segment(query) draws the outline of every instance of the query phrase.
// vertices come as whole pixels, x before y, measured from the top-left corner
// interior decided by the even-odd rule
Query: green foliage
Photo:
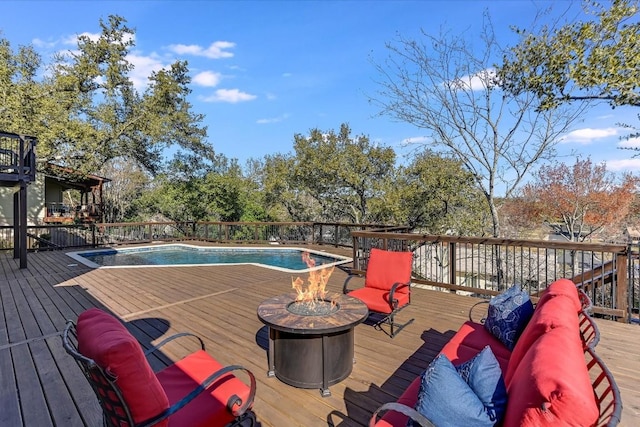
[[[155,177],[152,187],[145,190],[135,204],[136,209],[143,217],[149,217],[158,214],[167,219],[179,222],[204,220],[208,219],[207,215],[206,206],[203,202],[200,193],[200,182],[194,180],[184,181],[171,179],[171,177],[165,174],[161,174]]]
[[[559,28],[543,27],[536,34],[522,29],[515,30],[521,37],[519,44],[506,53],[498,74],[503,86],[512,93],[532,92],[539,98],[543,109],[553,108],[564,102],[583,100],[607,100],[613,107],[621,105],[640,106],[640,93],[638,89],[640,78],[640,23],[637,18],[638,0],[614,0],[609,9],[596,2],[592,2],[585,9],[596,18],[592,21],[570,23]]]
[[[134,66],[126,59],[134,46],[135,34],[126,24],[126,19],[111,15],[107,21],[100,21],[101,35],[96,41],[82,34],[78,39],[77,52],[57,55],[41,82],[36,79],[39,71],[45,66],[32,47],[22,47],[13,53],[8,41],[0,38],[0,130],[33,135],[38,138],[38,155],[40,159],[55,159],[64,165],[86,172],[95,172],[111,160],[120,158],[132,160],[148,172],[157,173],[164,167],[162,153],[166,147],[176,147],[206,161],[213,160],[213,150],[205,141],[207,129],[201,126],[203,116],[192,112],[188,99],[190,79],[186,63],[179,61],[149,76],[148,85],[143,93],[138,93],[129,75]]]
[[[391,148],[377,146],[371,143],[368,137],[363,135],[352,138],[348,124],[342,124],[338,133],[332,130],[325,133],[317,129],[312,129],[308,137],[298,134],[294,138],[294,148],[296,152],[290,177],[295,187],[301,189],[320,206],[325,219],[331,221],[347,221],[361,223],[375,220],[367,204],[381,196],[384,183],[391,178],[395,160],[395,153]]]
[[[8,40],[0,38],[0,130],[17,133],[38,136],[43,124],[37,119],[42,108],[47,105],[46,88],[36,80],[37,73],[42,64],[41,58],[31,46],[20,46],[17,52],[13,51]]]
[[[273,219],[263,208],[262,195],[257,189],[256,183],[243,175],[242,170],[235,160],[229,160],[222,156],[218,156],[216,160],[216,167],[210,169],[202,175],[195,175],[189,174],[182,168],[187,166],[180,162],[174,162],[170,173],[163,174],[156,177],[152,187],[148,191],[144,191],[137,204],[140,210],[144,215],[149,216],[158,213],[164,217],[176,221],[225,221],[229,222],[244,221],[267,221]]]
[[[472,175],[465,170],[461,162],[426,151],[416,156],[408,166],[399,169],[391,187],[385,192],[386,196],[383,205],[379,209],[396,210],[388,217],[398,224],[405,224],[432,234],[481,235],[485,233],[484,225],[490,216],[486,200],[476,186]]]
[[[264,199],[265,208],[275,216],[283,220],[300,221],[311,221],[322,217],[321,208],[317,202],[308,195],[303,188],[299,187],[294,177],[294,166],[297,160],[291,155],[275,154],[266,156],[264,160],[258,167],[258,179]]]

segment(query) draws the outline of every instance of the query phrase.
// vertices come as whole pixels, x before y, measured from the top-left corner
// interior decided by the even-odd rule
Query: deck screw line
[[[124,320],[127,320],[140,315],[178,305],[184,304],[195,301],[231,292],[239,290],[237,288],[231,288],[226,290],[213,293],[175,302],[132,313],[119,317]]]
[[[31,338],[12,343],[3,345],[0,345],[0,350],[9,349],[20,345],[29,344],[40,340],[44,340],[55,337],[58,337],[62,335],[63,331],[60,331],[49,334]]]

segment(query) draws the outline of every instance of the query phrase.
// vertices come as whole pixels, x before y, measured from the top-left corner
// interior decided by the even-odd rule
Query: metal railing
[[[130,223],[46,225],[28,227],[27,239],[29,250],[47,250],[77,247],[94,247],[165,241],[196,240],[211,242],[245,244],[314,244],[353,248],[354,271],[364,272],[370,249],[375,247],[396,250],[411,250],[414,254],[414,284],[421,286],[484,297],[495,295],[513,284],[518,284],[528,291],[534,298],[557,278],[568,278],[583,287],[593,301],[595,314],[620,320],[638,322],[640,307],[640,245],[599,244],[553,241],[502,239],[413,234],[404,227],[386,227],[370,224],[324,223],[306,222],[182,222]],[[12,250],[13,226],[0,226],[0,249]]]
[[[538,296],[549,284],[560,278],[569,278],[582,287],[594,303],[593,313],[626,321],[638,319],[638,293],[639,265],[637,256],[630,256],[630,247],[626,245],[598,244],[552,241],[482,238],[361,231],[352,232],[354,268],[357,272],[364,272],[371,247],[393,250],[411,250],[414,254],[413,283],[441,290],[485,297],[492,296],[517,283],[534,297]]]
[[[158,241],[195,240],[224,243],[301,244],[312,244],[329,245],[337,247],[351,247],[351,231],[379,228],[379,225],[334,223],[293,222],[138,222],[133,223],[63,224],[51,224],[28,227],[28,249],[33,250],[78,247],[93,247],[126,244],[147,243]],[[0,250],[13,248],[13,226],[0,226]]]
[[[24,180],[29,181],[34,181],[36,169],[35,158],[35,147],[37,142],[36,138],[28,136],[2,132],[0,130],[0,181],[5,180],[10,181],[15,180],[20,181]]]

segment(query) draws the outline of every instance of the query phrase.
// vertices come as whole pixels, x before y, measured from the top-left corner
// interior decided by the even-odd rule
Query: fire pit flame
[[[299,277],[292,279],[292,287],[297,293],[296,300],[290,305],[289,310],[298,314],[308,315],[329,314],[334,312],[338,309],[335,298],[329,300],[325,299],[327,294],[326,286],[335,267],[333,267],[309,271],[308,286],[304,287],[305,281]],[[302,254],[302,259],[310,269],[315,267],[316,263],[307,251]]]

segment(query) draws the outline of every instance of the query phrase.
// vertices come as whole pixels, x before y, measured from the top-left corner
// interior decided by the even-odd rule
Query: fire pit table
[[[319,388],[323,397],[331,394],[328,387],[342,381],[351,373],[354,360],[354,328],[368,317],[368,309],[360,300],[346,295],[340,295],[333,299],[333,303],[324,301],[327,306],[325,312],[316,313],[298,306],[295,292],[270,298],[260,304],[257,311],[258,318],[269,328],[268,375],[275,376],[284,383],[300,388]]]

